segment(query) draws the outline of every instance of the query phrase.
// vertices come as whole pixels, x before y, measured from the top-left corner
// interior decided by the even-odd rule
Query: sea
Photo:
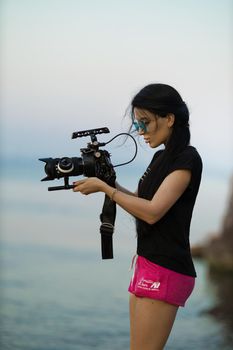
[[[70,190],[49,192],[46,188],[50,185],[61,185],[63,181],[41,182],[43,175],[43,165],[36,159],[14,159],[2,160],[1,181],[0,292],[0,350],[112,350],[129,349],[129,338],[128,285],[133,271],[129,269],[136,247],[134,221],[130,216],[118,208],[113,242],[114,258],[105,260],[101,259],[99,225],[99,216],[104,198],[100,193],[89,196],[83,196]],[[212,277],[206,262],[196,258],[194,262],[198,274],[194,291],[184,308],[180,308],[173,329],[166,346],[165,350],[229,350],[233,348],[232,317],[223,312],[217,312],[219,304],[227,306],[232,290],[222,288],[224,281]],[[215,184],[217,180],[204,181],[205,185],[197,207],[191,232],[194,244],[204,237],[208,231],[217,229],[221,222],[221,214],[213,207],[211,212],[202,213],[204,207],[210,210],[211,202],[208,196],[209,207],[204,200]],[[119,175],[123,183],[134,186],[135,172],[126,168]],[[219,203],[226,201],[228,184],[218,180],[219,188],[216,195]],[[208,219],[212,214],[214,219],[209,223]]]

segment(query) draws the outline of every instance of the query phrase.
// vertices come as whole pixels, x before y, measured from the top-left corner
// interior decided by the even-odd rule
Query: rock
[[[203,248],[203,254],[206,258],[209,265],[210,269],[214,269],[215,271],[219,271],[233,273],[233,178],[231,184],[231,190],[229,200],[225,217],[224,216],[222,227],[220,231],[219,235],[211,238]]]
[[[208,240],[205,243],[196,245],[191,248],[192,256],[196,258],[205,258],[207,261],[210,269],[216,271],[229,273],[233,273],[233,177],[231,183],[231,190],[227,207],[226,213],[224,217],[221,229],[219,233],[212,234]]]
[[[210,310],[206,311],[230,329],[230,335],[233,330],[233,304],[231,301],[233,293],[233,179],[232,177],[229,200],[227,207],[226,213],[223,219],[222,226],[219,233],[211,235],[207,242],[191,248],[191,250],[194,257],[206,259],[205,260],[208,266],[208,277],[215,284],[216,301],[215,305]]]

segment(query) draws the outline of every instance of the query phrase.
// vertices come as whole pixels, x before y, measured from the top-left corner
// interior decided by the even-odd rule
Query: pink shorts
[[[129,286],[128,291],[138,297],[145,297],[160,300],[178,306],[185,306],[185,303],[192,292],[195,284],[195,278],[190,276],[175,272],[171,270],[158,265],[149,261],[145,257],[138,256],[135,266],[133,275]]]

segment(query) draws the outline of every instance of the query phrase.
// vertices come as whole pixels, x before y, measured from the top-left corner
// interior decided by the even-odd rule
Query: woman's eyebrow
[[[146,116],[141,116],[141,118],[140,116],[138,120],[143,121],[150,121],[150,119]]]

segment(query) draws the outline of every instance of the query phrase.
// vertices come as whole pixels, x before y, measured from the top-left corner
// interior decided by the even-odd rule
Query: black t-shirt
[[[159,265],[180,273],[191,276],[196,277],[196,273],[191,256],[189,239],[190,227],[193,209],[200,184],[202,169],[202,161],[200,156],[195,148],[191,146],[188,146],[165,165],[166,167],[162,166],[160,159],[164,151],[160,151],[156,152],[150,164],[145,173],[140,180],[138,187],[138,196],[146,199],[151,200],[166,176],[176,170],[186,169],[191,171],[191,181],[187,188],[181,196],[163,217],[156,223],[151,225],[140,219],[136,219],[137,235],[137,254],[142,256]]]

